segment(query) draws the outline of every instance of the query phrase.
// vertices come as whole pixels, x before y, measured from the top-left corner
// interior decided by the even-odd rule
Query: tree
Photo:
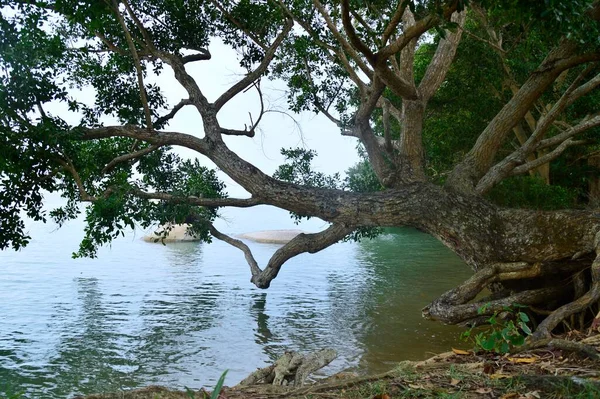
[[[530,306],[543,320],[536,329],[536,338],[547,336],[566,318],[577,315],[582,324],[588,322],[586,311],[600,300],[600,213],[591,209],[548,211],[500,208],[486,199],[484,195],[508,177],[529,173],[558,158],[570,147],[597,145],[600,120],[596,103],[585,102],[600,83],[599,2],[590,0],[531,2],[445,0],[399,1],[178,0],[3,1],[1,56],[3,70],[0,100],[1,141],[0,244],[17,248],[27,243],[21,213],[42,220],[42,190],[62,192],[69,204],[49,214],[60,222],[78,215],[77,201],[88,202],[86,235],[77,255],[94,257],[97,246],[109,241],[130,225],[187,221],[206,241],[215,236],[242,250],[249,264],[254,285],[266,289],[288,259],[301,253],[319,251],[348,236],[366,234],[374,227],[413,226],[436,237],[469,264],[476,273],[468,281],[432,302],[424,311],[425,316],[448,323],[461,323],[479,319],[482,302],[489,315],[514,302]],[[336,179],[320,175],[305,167],[312,153],[288,150],[292,163],[274,178],[267,175],[229,149],[223,139],[225,135],[253,136],[263,113],[242,130],[227,129],[217,117],[221,108],[239,93],[254,88],[260,93],[260,80],[266,76],[286,79],[292,111],[311,110],[325,114],[345,135],[355,137],[363,147],[382,190],[362,193],[372,182],[355,182],[360,191],[349,191]],[[438,97],[454,64],[458,73],[474,73],[460,68],[459,44],[466,35],[479,40],[496,60],[499,72],[489,83],[498,94],[486,120],[463,120],[471,135],[460,143],[471,148],[445,164],[450,168],[443,183],[427,174],[424,129],[430,121],[429,106],[445,107]],[[324,232],[302,234],[277,250],[263,269],[245,244],[216,230],[212,224],[219,207],[250,207],[267,203],[290,211],[299,217],[319,217],[331,224]],[[216,36],[237,50],[248,73],[211,103],[201,89],[202,78],[187,73],[186,64],[211,60],[208,44]],[[214,172],[172,154],[172,146],[188,148],[209,159],[251,194],[250,198],[227,198]],[[169,109],[158,87],[146,83],[148,73],[172,73],[189,95]],[[165,129],[180,109],[189,105],[202,117],[202,136],[178,133]],[[51,101],[63,102],[82,116],[76,127],[43,109]],[[95,104],[85,104],[70,96],[68,88],[94,87]],[[467,96],[489,85],[479,80],[478,87],[459,87],[457,96]],[[482,301],[470,302],[488,285],[494,293]],[[119,125],[103,126],[101,116],[117,118]],[[419,64],[418,52],[430,51],[430,62]],[[506,61],[527,54],[517,70]],[[518,146],[509,146],[514,134],[519,137]]]

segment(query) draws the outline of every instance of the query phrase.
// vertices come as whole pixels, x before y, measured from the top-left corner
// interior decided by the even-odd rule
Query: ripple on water
[[[249,283],[249,273],[243,255],[221,242],[211,244],[181,243],[164,246],[141,242],[139,233],[116,241],[110,249],[103,249],[96,260],[70,260],[70,253],[75,250],[81,227],[59,230],[38,225],[30,227],[47,234],[47,239],[37,239],[26,249],[18,253],[0,252],[3,272],[0,276],[0,380],[27,391],[30,398],[64,398],[74,394],[126,389],[152,384],[162,384],[180,388],[214,384],[225,368],[230,368],[227,384],[235,383],[256,368],[276,359],[284,349],[310,351],[332,346],[340,355],[325,372],[332,373],[348,367],[360,367],[364,370],[379,371],[395,360],[424,357],[426,353],[449,347],[449,340],[438,339],[447,332],[420,319],[419,309],[436,294],[462,280],[469,272],[459,261],[427,236],[408,230],[359,244],[343,243],[313,255],[301,255],[286,264],[268,291],[258,290]],[[249,243],[259,263],[263,266],[277,246]]]

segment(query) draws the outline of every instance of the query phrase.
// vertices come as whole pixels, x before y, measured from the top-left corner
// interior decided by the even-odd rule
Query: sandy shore
[[[301,230],[269,230],[265,231],[260,231],[241,234],[236,237],[246,239],[261,243],[265,243],[284,244],[288,242],[298,235],[304,232]]]
[[[181,225],[174,225],[168,235],[164,240],[164,242],[199,241],[199,239],[187,233],[188,224],[183,224]],[[147,242],[156,242],[161,243],[162,241],[160,236],[153,233],[159,229],[150,232],[141,238]]]

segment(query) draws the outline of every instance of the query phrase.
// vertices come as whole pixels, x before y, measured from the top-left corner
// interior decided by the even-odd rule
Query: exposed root
[[[277,386],[287,386],[292,384],[297,387],[304,385],[306,380],[309,375],[327,365],[337,357],[337,353],[331,349],[326,349],[305,355],[295,352],[287,352],[276,361],[273,365],[257,370],[240,382],[239,386],[245,386],[261,384],[269,384]]]
[[[600,258],[598,254],[591,264],[589,258],[568,259],[562,262],[527,263],[523,262],[509,263],[496,263],[478,271],[472,277],[456,288],[445,293],[422,310],[424,317],[450,324],[479,325],[486,321],[486,316],[501,312],[507,307],[517,304],[529,306],[535,315],[532,319],[535,329],[533,340],[538,341],[545,338],[551,338],[551,332],[562,323],[567,329],[578,328],[582,330],[590,324],[590,317],[587,311],[600,300]],[[492,294],[481,300],[471,303],[486,287],[491,287]],[[480,310],[485,304],[485,311]]]
[[[563,350],[568,352],[577,353],[593,360],[600,360],[600,356],[594,347],[581,342],[577,342],[561,339],[546,338],[544,339],[532,340],[532,341],[520,347],[513,352],[518,353],[529,351],[536,349],[548,347]]]
[[[552,331],[563,321],[567,318],[577,313],[583,312],[590,306],[597,302],[600,298],[600,255],[597,255],[591,266],[592,285],[588,292],[571,302],[557,309],[545,319],[540,324],[534,333],[533,338],[535,340],[539,340],[543,338],[549,338]],[[597,248],[597,252],[600,252]]]

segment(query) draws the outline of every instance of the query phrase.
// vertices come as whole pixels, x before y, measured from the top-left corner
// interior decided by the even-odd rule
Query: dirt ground
[[[515,399],[558,398],[600,398],[600,361],[587,358],[582,354],[549,346],[513,355],[477,354],[470,351],[455,349],[420,362],[405,361],[398,364],[396,368],[386,373],[368,376],[357,376],[350,373],[342,373],[300,388],[279,387],[266,385],[227,387],[222,390],[219,399],[321,398],[370,399],[414,398],[484,398]],[[192,399],[192,392],[172,391],[162,387],[152,386],[140,390],[88,396],[84,399]],[[585,338],[585,342],[598,350],[600,346],[600,335]],[[202,390],[193,393],[194,398],[210,398],[210,392]],[[579,342],[581,337],[575,337]]]

